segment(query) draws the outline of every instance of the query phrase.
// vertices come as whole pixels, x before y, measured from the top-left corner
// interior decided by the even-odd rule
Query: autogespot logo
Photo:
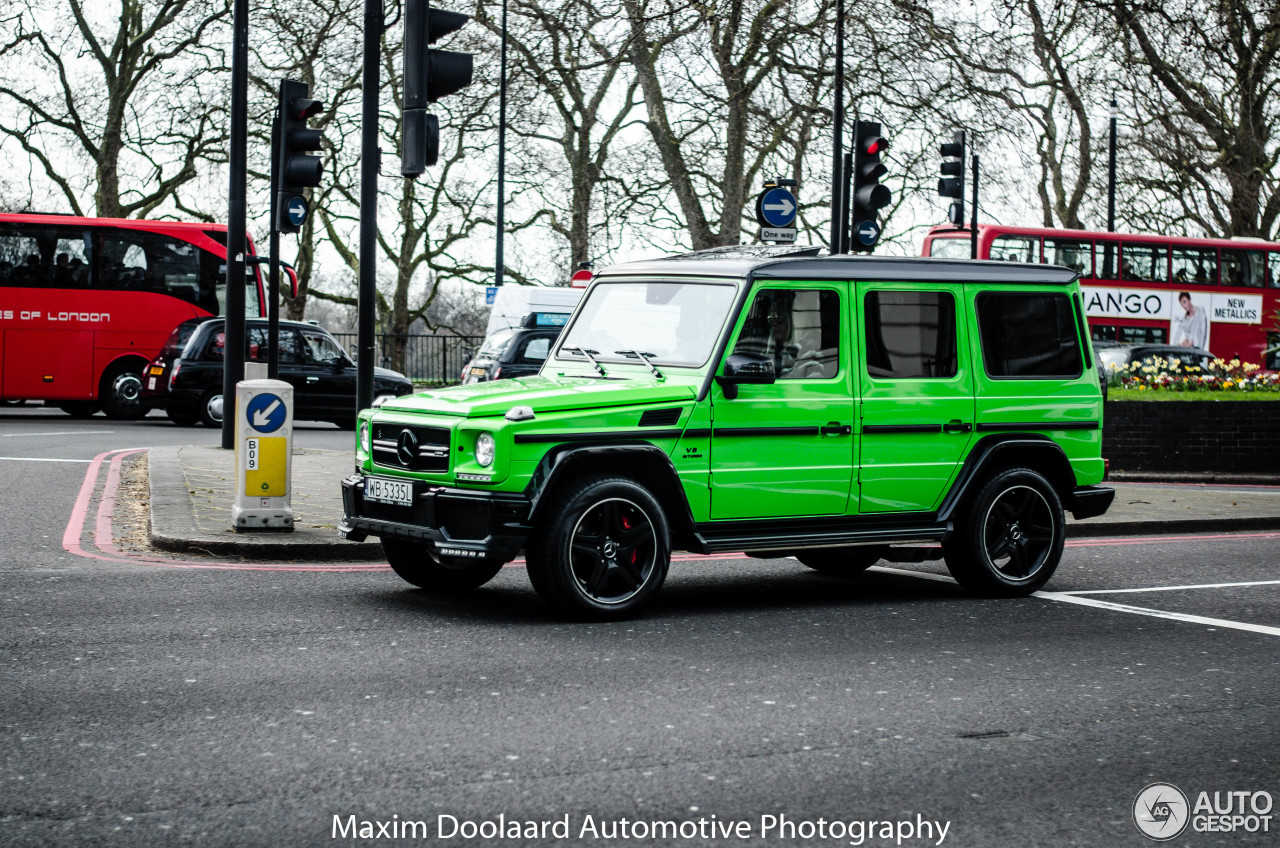
[[[1133,818],[1138,829],[1147,837],[1157,841],[1166,841],[1179,836],[1187,827],[1190,813],[1188,800],[1185,794],[1174,785],[1166,783],[1154,783],[1144,788],[1135,799],[1133,807]]]

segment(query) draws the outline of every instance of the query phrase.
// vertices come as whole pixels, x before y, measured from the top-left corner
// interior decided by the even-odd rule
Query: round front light
[[[369,422],[365,421],[360,424],[359,443],[361,448],[366,454],[371,452],[371,428]]]
[[[494,437],[488,433],[482,433],[477,439],[475,451],[475,457],[478,464],[483,467],[489,467],[493,462],[495,457],[496,447]]]

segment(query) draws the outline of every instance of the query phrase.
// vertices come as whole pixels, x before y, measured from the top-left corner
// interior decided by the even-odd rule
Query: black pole
[[[830,249],[831,254],[840,253],[843,242],[841,222],[843,206],[842,193],[842,169],[843,147],[842,131],[844,116],[843,95],[844,65],[843,54],[843,30],[844,4],[843,0],[837,0],[835,28],[835,69],[833,111],[832,195],[831,208],[831,226]]]
[[[1107,232],[1115,232],[1115,202],[1118,124],[1118,101],[1113,97],[1110,103],[1110,127],[1109,150]]]
[[[979,189],[979,158],[977,154],[973,154],[971,159],[972,177],[971,203],[972,209],[971,216],[971,259],[978,259],[978,211]]]
[[[842,157],[843,170],[841,199],[840,232],[841,238],[837,252],[845,254],[851,252],[852,240],[850,228],[853,170],[853,152],[845,152]],[[857,141],[855,128],[855,146]]]
[[[279,139],[280,118],[279,105],[273,123],[271,149],[273,153],[270,172],[270,198],[268,315],[268,336],[269,344],[268,379],[279,379],[279,232],[277,218],[277,197],[279,176],[275,153],[278,149]]]
[[[248,0],[235,0],[233,12],[233,36],[231,114],[229,164],[226,303],[224,335],[223,413],[221,447],[226,450],[235,448],[236,386],[244,377],[246,216],[247,145]]]
[[[500,56],[500,83],[497,182],[496,248],[495,265],[495,286],[503,286],[505,272],[504,251],[505,207],[505,136],[507,93],[507,0],[503,0],[502,13],[502,34]]]
[[[357,412],[372,407],[373,398],[374,343],[376,279],[376,215],[379,162],[378,138],[379,48],[385,22],[381,0],[365,0],[364,13],[360,212],[358,291],[357,386]]]

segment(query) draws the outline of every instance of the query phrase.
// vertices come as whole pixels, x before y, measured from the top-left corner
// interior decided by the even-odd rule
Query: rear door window
[[[1070,298],[1066,294],[985,292],[978,295],[976,302],[981,343],[987,375],[996,378],[1046,378],[1073,379],[1082,375],[1083,365],[1076,319]]]
[[[867,372],[872,377],[893,379],[934,378],[951,378],[957,374],[957,356],[955,300],[950,292],[910,291],[877,291],[870,291],[866,296],[865,311]]]

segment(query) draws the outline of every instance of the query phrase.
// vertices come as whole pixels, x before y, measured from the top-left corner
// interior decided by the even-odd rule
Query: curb
[[[1137,471],[1110,471],[1105,482],[1112,483],[1149,483],[1239,485],[1261,485],[1280,486],[1280,477],[1273,474],[1227,473],[1211,472],[1159,472]]]
[[[1180,520],[1174,528],[1169,521],[1123,521],[1090,523],[1086,521],[1076,522],[1068,520],[1066,538],[1091,538],[1117,536],[1162,535],[1176,534],[1180,535],[1207,532],[1256,531],[1280,530],[1280,516],[1255,516],[1238,518],[1212,518]]]
[[[212,534],[200,529],[195,521],[186,481],[178,454],[179,448],[151,448],[148,459],[150,504],[149,540],[155,548],[169,552],[210,554],[216,556],[235,556],[257,561],[301,560],[355,562],[385,561],[380,544],[376,542],[350,542],[338,536],[337,531],[299,530],[289,533],[242,535],[228,528],[226,535]]]

